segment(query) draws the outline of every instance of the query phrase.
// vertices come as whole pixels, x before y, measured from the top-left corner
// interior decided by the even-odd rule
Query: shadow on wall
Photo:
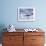
[[[2,43],[2,35],[3,37],[2,32],[5,32],[3,29],[7,27],[3,24],[0,24],[0,43]]]

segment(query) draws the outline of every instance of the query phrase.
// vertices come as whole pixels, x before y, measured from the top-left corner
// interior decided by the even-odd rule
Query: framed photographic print
[[[18,21],[35,21],[35,8],[27,7],[19,7],[18,10]]]

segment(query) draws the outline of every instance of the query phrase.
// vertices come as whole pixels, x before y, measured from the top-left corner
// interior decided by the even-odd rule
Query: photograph
[[[27,7],[22,7],[18,8],[18,21],[35,21],[35,8]]]

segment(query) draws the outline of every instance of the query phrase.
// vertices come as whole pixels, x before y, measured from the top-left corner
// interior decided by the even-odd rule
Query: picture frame
[[[29,7],[19,7],[18,10],[18,21],[35,21],[35,8]]]

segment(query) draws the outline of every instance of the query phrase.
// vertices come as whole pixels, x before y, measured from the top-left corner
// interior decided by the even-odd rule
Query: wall
[[[46,0],[0,0],[0,26],[1,28],[0,29],[3,27],[3,28],[10,24],[12,24],[17,28],[30,28],[28,27],[32,28],[30,27],[35,28],[40,27],[44,29],[45,33],[46,31]],[[34,7],[36,11],[36,21],[32,22],[18,22],[17,19],[17,8],[19,8],[20,7]],[[1,31],[2,30],[0,30],[0,31]]]
[[[46,1],[44,0],[1,0],[1,11],[0,20],[0,24],[3,24],[7,26],[7,25],[11,24],[15,25],[16,28],[24,28],[35,27],[39,27],[39,25],[42,27],[46,28],[46,5],[45,7]],[[36,21],[32,22],[18,22],[17,19],[17,8],[19,7],[34,7],[36,11]]]

